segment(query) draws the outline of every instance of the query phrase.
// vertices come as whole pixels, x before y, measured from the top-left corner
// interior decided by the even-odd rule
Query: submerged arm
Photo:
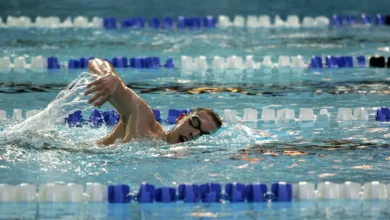
[[[98,141],[96,143],[99,145],[108,145],[112,144],[119,138],[123,138],[125,135],[125,125],[123,125],[122,121],[119,121],[118,123],[110,133],[111,134],[109,134]]]

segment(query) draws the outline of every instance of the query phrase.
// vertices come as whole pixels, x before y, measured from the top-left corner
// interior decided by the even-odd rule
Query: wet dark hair
[[[193,109],[192,108],[191,113],[197,113],[202,111],[206,112],[210,115],[212,119],[215,123],[218,129],[219,128],[222,126],[222,121],[217,113],[212,110],[213,109],[205,108],[195,108],[197,109]]]

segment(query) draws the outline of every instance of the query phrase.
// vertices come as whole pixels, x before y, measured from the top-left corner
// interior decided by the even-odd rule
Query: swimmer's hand
[[[101,76],[91,83],[87,84],[87,89],[84,94],[86,96],[90,94],[95,94],[89,99],[88,103],[93,105],[97,107],[101,107],[105,102],[107,102],[117,89],[118,85],[122,83],[111,64],[105,60],[96,58],[89,61],[88,66],[89,71],[95,74]]]
[[[88,71],[100,76],[103,76],[111,72],[114,72],[114,68],[113,67],[110,63],[105,60],[98,58],[97,58],[90,60],[88,63]]]
[[[153,123],[155,123],[153,113],[150,107],[145,103],[143,99],[139,97],[136,93],[125,84],[120,77],[115,71],[114,67],[108,62],[102,59],[96,58],[89,61],[88,66],[89,71],[101,77],[87,85],[87,89],[84,94],[87,95],[94,94],[88,102],[94,106],[101,107],[104,103],[108,101],[118,112],[120,114],[121,120],[125,125],[131,116],[134,112],[136,108],[138,112],[143,112],[144,117],[153,119]]]
[[[88,100],[88,103],[93,105],[97,107],[100,107],[106,102],[110,99],[111,95],[115,92],[117,88],[120,83],[120,81],[116,76],[115,74],[107,74],[92,82],[87,85],[87,89],[84,94],[86,96],[91,94],[95,94]]]

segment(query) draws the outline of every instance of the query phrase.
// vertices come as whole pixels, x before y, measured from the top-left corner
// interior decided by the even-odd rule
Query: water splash
[[[12,127],[8,128],[8,132],[23,132],[27,130],[34,130],[36,131],[49,129],[53,129],[56,123],[63,122],[64,118],[69,114],[78,109],[82,110],[86,110],[92,108],[92,106],[88,106],[87,100],[83,93],[85,90],[87,84],[92,81],[96,77],[87,72],[83,72],[73,81],[64,89],[60,92],[54,100],[42,111],[38,114]]]
[[[0,134],[1,139],[5,139],[7,143],[15,143],[19,146],[26,146],[30,147],[33,146],[41,148],[41,147],[58,146],[68,146],[73,142],[70,138],[59,134],[57,127],[63,123],[66,116],[76,110],[80,110],[84,111],[92,108],[93,106],[88,105],[87,100],[83,93],[88,83],[96,79],[96,76],[86,72],[83,72],[57,95],[53,101],[49,103],[47,107],[39,113],[17,124],[11,124],[3,130],[5,131]]]
[[[4,145],[14,145],[24,148],[47,149],[61,149],[71,151],[84,151],[102,153],[101,149],[95,146],[95,142],[109,132],[110,127],[93,128],[83,127],[82,129],[72,128],[67,128],[64,124],[64,119],[69,114],[77,110],[87,111],[94,107],[87,103],[88,98],[83,95],[87,84],[97,78],[88,72],[83,72],[59,93],[53,101],[40,113],[17,124],[9,124],[0,135],[0,141]],[[188,154],[190,150],[193,153],[206,149],[211,150],[217,150],[221,148],[231,151],[253,144],[256,138],[252,130],[244,125],[234,125],[224,127],[219,133],[212,136],[205,136],[197,140],[186,143],[173,146],[153,140],[147,141],[140,141],[124,144],[114,144],[102,152],[121,153],[131,153],[142,157],[174,155]],[[171,127],[166,126],[167,130]]]

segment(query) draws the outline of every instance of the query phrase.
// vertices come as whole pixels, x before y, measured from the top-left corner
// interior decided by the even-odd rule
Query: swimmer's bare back
[[[148,137],[161,139],[165,140],[166,136],[166,132],[158,122],[154,118],[154,113],[147,103],[132,90],[126,86],[126,85],[115,71],[112,65],[108,62],[102,59],[95,58],[89,61],[88,66],[89,72],[96,74],[100,77],[87,85],[87,89],[85,95],[93,94],[88,103],[100,108],[107,100],[118,112],[120,116],[120,121],[109,134],[97,142],[97,144],[106,145],[112,144],[116,141],[129,142],[135,139]]]

